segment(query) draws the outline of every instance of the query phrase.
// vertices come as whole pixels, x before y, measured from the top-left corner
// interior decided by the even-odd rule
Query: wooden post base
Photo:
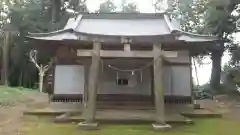
[[[165,131],[169,129],[171,129],[171,125],[167,124],[161,124],[156,123],[152,124],[153,129],[156,131]]]
[[[80,122],[78,125],[79,128],[85,130],[98,130],[99,128],[99,126],[97,122]]]

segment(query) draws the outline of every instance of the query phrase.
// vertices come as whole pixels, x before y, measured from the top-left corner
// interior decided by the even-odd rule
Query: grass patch
[[[175,126],[172,130],[164,132],[156,132],[152,130],[151,125],[101,125],[101,130],[91,131],[83,131],[78,128],[76,124],[60,124],[52,123],[49,119],[37,118],[39,119],[25,121],[22,130],[25,135],[40,135],[44,134],[59,135],[228,135],[226,134],[233,135],[239,135],[240,129],[239,130],[238,126],[240,123],[239,121],[233,121],[221,119],[199,119],[195,120],[195,125],[177,126]]]
[[[9,106],[13,105],[13,104],[21,99],[26,92],[32,91],[32,90],[24,88],[14,88],[12,87],[0,86],[0,106]]]

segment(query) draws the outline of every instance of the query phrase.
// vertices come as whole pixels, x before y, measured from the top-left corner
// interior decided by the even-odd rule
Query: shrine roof
[[[60,30],[47,33],[30,33],[27,37],[32,39],[43,40],[79,40],[90,39],[85,37],[87,36],[92,36],[99,37],[97,36],[112,37],[147,37],[168,36],[175,36],[175,40],[178,40],[190,42],[196,42],[215,41],[219,39],[217,37],[213,36],[194,34],[186,32],[180,30],[180,25],[175,22],[175,21],[170,19],[166,13],[107,13],[84,13],[80,14],[73,18],[70,18],[64,28]],[[79,38],[79,36],[85,36],[84,38]]]

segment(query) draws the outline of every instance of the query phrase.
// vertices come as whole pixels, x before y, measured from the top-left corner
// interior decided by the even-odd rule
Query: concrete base
[[[97,122],[90,122],[92,123],[88,122],[80,122],[78,125],[80,129],[87,130],[98,130],[99,128],[99,126]]]
[[[194,122],[190,119],[186,119],[185,122],[187,124],[194,124]]]
[[[149,110],[97,110],[95,119],[97,122],[104,123],[108,123],[108,124],[112,123],[118,124],[116,123],[127,124],[150,124],[155,123],[156,119],[155,118],[155,111]],[[165,122],[169,124],[189,124],[189,122],[193,122],[192,120],[185,117],[176,112],[172,113],[173,112],[167,112],[165,116]],[[54,122],[72,122],[77,123],[85,121],[85,118],[83,114],[78,114],[80,115],[72,115],[72,116],[61,119],[55,119]]]
[[[200,109],[204,109],[200,107],[202,106],[199,104],[194,104],[194,109]]]
[[[171,125],[167,124],[161,124],[156,123],[152,124],[154,130],[157,131],[165,131],[169,129],[171,129]]]
[[[220,113],[205,109],[196,109],[192,112],[182,112],[181,114],[186,117],[191,118],[221,118],[222,116],[222,114]]]

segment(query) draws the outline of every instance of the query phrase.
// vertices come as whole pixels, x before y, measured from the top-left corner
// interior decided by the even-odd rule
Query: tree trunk
[[[52,23],[55,23],[59,20],[60,16],[61,1],[62,0],[52,0]]]
[[[19,84],[17,85],[22,86],[23,74],[22,70],[21,72],[20,70],[19,83]]]
[[[9,52],[10,32],[5,32],[4,35],[5,35],[4,40],[3,51],[3,55],[2,59],[3,57],[2,65],[1,78],[2,84],[7,86],[8,84],[8,72]]]
[[[219,87],[220,87],[221,71],[221,60],[223,53],[224,52],[219,50],[217,51],[212,51],[211,57],[212,61],[212,71],[211,76],[210,85],[212,89],[212,90],[217,91],[218,91]]]
[[[39,74],[39,92],[43,92],[43,81],[45,73],[46,72],[40,71]]]

